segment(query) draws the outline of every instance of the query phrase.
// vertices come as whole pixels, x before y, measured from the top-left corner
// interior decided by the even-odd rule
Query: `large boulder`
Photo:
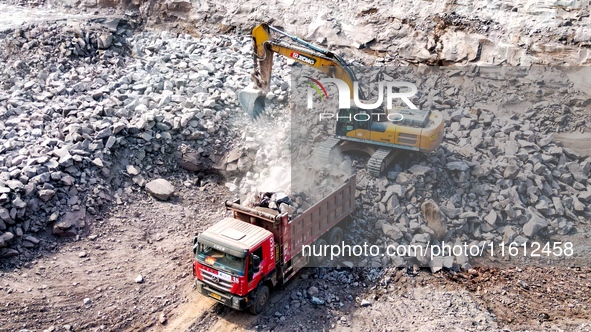
[[[212,163],[210,159],[206,157],[202,156],[201,152],[189,146],[185,145],[181,145],[175,153],[179,166],[186,170],[190,171],[195,172],[203,171],[209,169]]]
[[[532,207],[528,207],[529,220],[523,227],[523,233],[530,238],[534,236],[541,230],[547,227],[549,223],[536,209]]]
[[[147,192],[156,198],[162,200],[168,200],[170,196],[174,193],[175,189],[173,185],[168,181],[164,179],[157,179],[147,183],[145,187]]]
[[[402,233],[398,227],[391,225],[387,223],[383,223],[385,224],[382,224],[382,230],[384,234],[388,236],[394,240],[398,240],[402,238],[404,234]]]
[[[430,199],[421,204],[421,209],[423,217],[427,222],[427,226],[433,231],[437,239],[442,240],[447,232],[447,226],[439,208],[437,204],[434,200]]]

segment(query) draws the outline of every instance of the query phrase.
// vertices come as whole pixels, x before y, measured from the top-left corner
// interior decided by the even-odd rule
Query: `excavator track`
[[[368,171],[375,177],[380,177],[384,172],[388,165],[390,165],[395,158],[401,151],[397,149],[393,149],[381,148],[374,153],[368,161],[367,166]]]
[[[325,165],[330,163],[332,159],[331,155],[336,147],[340,144],[341,140],[337,138],[329,138],[329,139],[320,144],[314,151],[314,162],[315,162],[321,165]]]

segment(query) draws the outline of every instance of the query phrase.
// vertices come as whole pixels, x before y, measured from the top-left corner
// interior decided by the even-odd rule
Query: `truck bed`
[[[226,202],[227,208],[233,211],[234,218],[262,227],[272,232],[277,246],[277,253],[278,265],[286,265],[302,251],[302,246],[311,244],[355,210],[356,175],[349,178],[339,187],[325,198],[315,204],[292,220],[286,213],[280,214],[271,213],[240,205],[239,202]]]

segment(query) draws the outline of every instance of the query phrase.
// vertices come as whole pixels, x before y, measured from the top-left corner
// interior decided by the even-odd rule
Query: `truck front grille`
[[[219,279],[218,275],[214,273],[201,269],[201,273],[203,277],[203,281],[209,285],[215,288],[226,291],[230,292],[232,285],[232,283],[224,280]]]

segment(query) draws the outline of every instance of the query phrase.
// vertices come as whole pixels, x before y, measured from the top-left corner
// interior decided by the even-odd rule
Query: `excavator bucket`
[[[244,111],[251,115],[252,118],[256,119],[264,112],[266,95],[269,91],[269,84],[271,79],[271,75],[273,63],[273,53],[267,50],[263,45],[257,46],[255,39],[253,37],[253,42],[255,51],[254,62],[254,70],[252,74],[252,78],[253,82],[246,88],[238,92],[238,96],[239,102]],[[263,40],[268,40],[269,38],[268,31],[255,28],[253,31],[253,36],[255,36],[255,30],[263,33],[263,36],[257,36],[258,39]]]
[[[244,111],[251,115],[252,118],[256,119],[264,112],[265,104],[266,93],[262,89],[258,89],[253,86],[255,85],[251,83],[248,87],[238,92],[238,96],[239,102],[241,106]]]

